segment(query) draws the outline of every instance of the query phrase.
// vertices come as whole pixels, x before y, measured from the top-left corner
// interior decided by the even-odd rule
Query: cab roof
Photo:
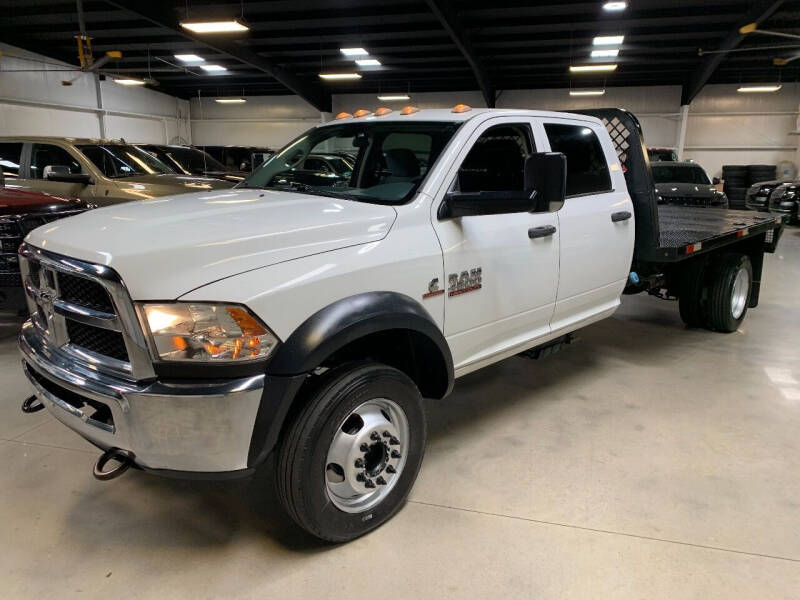
[[[358,117],[351,116],[335,119],[321,126],[358,122],[409,121],[457,122],[464,122],[479,116],[490,113],[494,116],[522,116],[543,118],[554,117],[600,123],[599,119],[584,114],[523,109],[507,109],[471,108],[462,112],[455,112],[451,109],[421,109],[406,115],[401,114],[401,109],[393,110],[389,113],[377,117],[373,112],[366,116]]]

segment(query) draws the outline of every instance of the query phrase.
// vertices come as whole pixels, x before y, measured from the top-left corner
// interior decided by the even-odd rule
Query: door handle
[[[627,211],[618,212],[611,214],[611,222],[619,222],[627,220],[631,218],[632,216],[631,212]]]
[[[556,227],[551,225],[541,226],[528,229],[528,235],[530,239],[542,238],[551,236],[557,232]]]

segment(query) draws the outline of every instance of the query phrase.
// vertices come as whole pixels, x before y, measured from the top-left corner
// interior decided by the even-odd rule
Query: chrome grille
[[[57,352],[68,354],[70,359],[97,370],[132,380],[153,379],[154,373],[144,335],[138,321],[133,304],[119,276],[110,268],[51,253],[25,244],[19,252],[23,281],[33,324],[38,332]]]

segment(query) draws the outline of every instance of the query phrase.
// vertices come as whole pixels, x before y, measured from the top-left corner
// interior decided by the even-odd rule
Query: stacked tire
[[[759,182],[775,180],[777,170],[776,165],[747,165],[748,175],[748,185],[752,185]]]
[[[749,186],[749,179],[750,175],[748,167],[743,165],[723,165],[722,170],[722,175],[724,182],[724,191],[729,201],[729,208],[734,209],[745,209],[745,205],[746,193]]]

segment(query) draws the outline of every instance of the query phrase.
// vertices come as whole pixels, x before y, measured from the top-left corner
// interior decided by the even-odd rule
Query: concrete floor
[[[393,521],[366,537],[341,547],[322,544],[299,532],[279,511],[268,468],[249,481],[227,484],[170,481],[132,471],[113,483],[96,482],[89,471],[99,452],[43,413],[24,415],[18,409],[27,389],[17,363],[13,323],[3,329],[0,351],[0,592],[1,598],[349,598],[743,598],[799,598],[800,589],[800,228],[787,230],[778,253],[767,258],[761,307],[749,314],[741,331],[727,336],[683,327],[674,304],[647,297],[627,297],[616,316],[582,331],[581,342],[541,362],[513,358],[460,380],[449,400],[429,404],[430,438],[425,462],[409,503]]]

